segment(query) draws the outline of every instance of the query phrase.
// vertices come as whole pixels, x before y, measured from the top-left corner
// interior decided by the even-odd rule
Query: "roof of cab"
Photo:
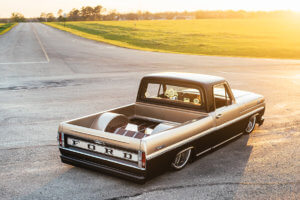
[[[160,73],[157,73],[146,75],[145,74],[144,78],[149,79],[154,79],[173,80],[182,82],[186,82],[195,84],[199,84],[207,86],[213,85],[224,82],[225,80],[224,78],[216,76],[200,74],[192,73],[187,73],[169,72],[164,72]]]

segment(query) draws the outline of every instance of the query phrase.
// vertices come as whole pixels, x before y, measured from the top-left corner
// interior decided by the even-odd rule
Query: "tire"
[[[176,170],[180,170],[184,168],[187,164],[191,156],[192,148],[189,148],[179,152],[175,157],[171,165],[172,168]]]
[[[249,119],[245,128],[244,131],[245,134],[249,134],[252,133],[255,128],[256,122],[256,115],[252,115]]]

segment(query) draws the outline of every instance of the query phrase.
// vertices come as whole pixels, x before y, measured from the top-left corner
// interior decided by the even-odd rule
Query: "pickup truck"
[[[156,172],[161,168],[169,166],[176,170],[180,170],[187,165],[188,161],[193,157],[199,156],[243,134],[250,134],[254,129],[256,124],[262,125],[264,121],[265,101],[264,97],[255,93],[231,89],[228,83],[224,78],[215,76],[189,73],[166,72],[147,75],[142,78],[135,103],[60,123],[58,131],[58,138],[61,161],[65,163],[77,166],[90,168],[124,177],[129,179],[143,182],[152,174]]]

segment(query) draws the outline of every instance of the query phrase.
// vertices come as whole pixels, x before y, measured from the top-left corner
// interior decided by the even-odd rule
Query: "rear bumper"
[[[100,158],[95,156],[86,154],[78,151],[70,150],[66,148],[60,148],[61,156],[61,161],[64,163],[69,164],[80,167],[83,167],[103,172],[110,174],[130,180],[141,183],[145,182],[146,178],[146,170],[142,169],[135,168],[128,166],[123,165],[103,159]]]

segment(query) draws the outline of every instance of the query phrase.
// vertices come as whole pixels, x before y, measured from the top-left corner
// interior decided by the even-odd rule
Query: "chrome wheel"
[[[256,122],[256,115],[252,115],[254,116],[251,116],[246,127],[245,132],[247,134],[249,134],[254,130]]]
[[[178,153],[175,158],[173,162],[172,163],[172,167],[177,170],[179,170],[183,168],[187,163],[190,157],[191,153],[191,148],[184,150]]]

